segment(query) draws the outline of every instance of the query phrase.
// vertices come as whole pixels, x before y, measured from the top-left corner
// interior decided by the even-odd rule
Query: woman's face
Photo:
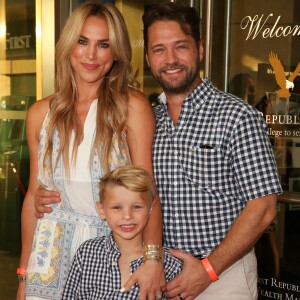
[[[95,16],[89,16],[86,20],[82,28],[79,40],[71,52],[70,59],[71,65],[74,71],[74,76],[77,84],[82,84],[86,83],[99,85],[102,81],[104,77],[111,68],[114,60],[109,42],[109,32],[106,19]]]

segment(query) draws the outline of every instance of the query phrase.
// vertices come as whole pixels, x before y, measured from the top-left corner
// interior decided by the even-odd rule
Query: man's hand
[[[177,300],[181,299],[188,300],[192,300],[202,292],[210,285],[211,281],[207,273],[200,260],[195,258],[191,254],[178,250],[170,249],[169,253],[183,261],[183,268],[180,274],[174,278],[174,279],[167,283],[166,289],[164,293],[168,298],[170,300]]]
[[[132,286],[136,283],[140,286],[140,293],[139,300],[153,300],[158,299],[158,296],[162,294],[162,290],[164,289],[165,285],[165,281],[164,266],[162,262],[152,261],[149,260],[144,263],[134,272],[130,278],[123,287],[124,291],[125,292],[130,290]]]
[[[50,213],[52,212],[52,208],[47,205],[58,203],[61,201],[59,192],[47,190],[40,186],[37,190],[35,196],[35,215],[38,219],[44,216],[44,213]]]

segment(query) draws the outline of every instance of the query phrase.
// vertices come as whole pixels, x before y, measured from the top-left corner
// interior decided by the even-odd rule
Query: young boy
[[[139,295],[139,287],[135,284],[129,292],[122,292],[122,285],[127,281],[130,276],[143,262],[143,251],[142,234],[151,213],[153,196],[155,192],[151,177],[146,171],[140,168],[132,166],[123,166],[109,173],[101,179],[100,186],[100,202],[97,202],[97,208],[101,219],[106,220],[112,231],[111,236],[92,239],[83,243],[78,250],[74,258],[66,284],[62,299],[102,299],[106,300],[111,299],[138,299]],[[165,248],[164,250],[164,258],[166,281],[169,281],[181,272],[182,262],[176,258],[171,256]],[[162,295],[157,295],[155,299],[167,299]]]

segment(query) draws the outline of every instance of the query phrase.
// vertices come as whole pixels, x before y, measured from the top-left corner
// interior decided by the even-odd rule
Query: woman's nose
[[[91,60],[95,59],[96,55],[96,48],[92,46],[89,46],[88,53],[88,58]]]

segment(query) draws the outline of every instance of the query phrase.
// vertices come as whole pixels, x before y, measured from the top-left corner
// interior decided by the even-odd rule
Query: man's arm
[[[248,201],[245,207],[232,225],[225,238],[220,244],[208,257],[208,259],[217,275],[219,275],[243,256],[252,249],[256,242],[275,217],[276,211],[277,195],[271,194],[254,200]],[[183,270],[179,276],[167,284],[167,291],[168,299],[178,299],[177,295],[180,294],[186,300],[192,299],[201,293],[211,284],[211,280],[207,272],[200,261],[196,259],[191,255],[178,250],[170,250],[170,253],[184,261],[184,265]]]
[[[216,248],[208,258],[216,273],[221,274],[226,269],[252,249],[255,244],[265,230],[276,217],[276,213],[277,195],[272,194],[254,200],[248,201],[244,209],[237,218],[231,227],[222,243]]]

